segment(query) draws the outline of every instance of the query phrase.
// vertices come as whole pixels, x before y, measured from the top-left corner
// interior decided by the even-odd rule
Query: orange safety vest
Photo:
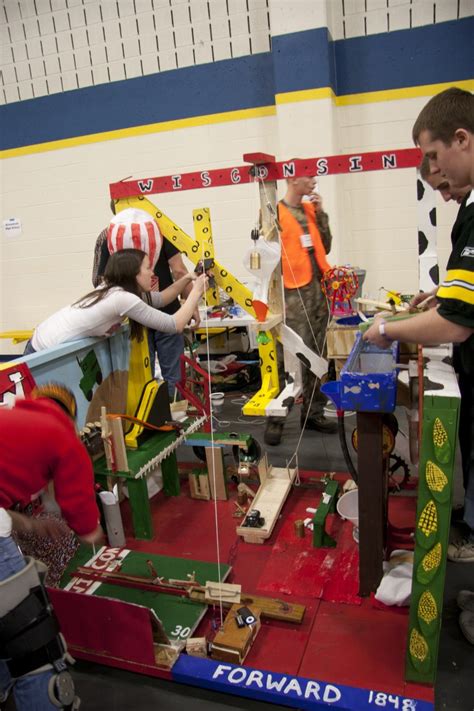
[[[313,275],[311,260],[307,250],[301,243],[301,236],[305,233],[298,221],[283,203],[279,201],[278,208],[278,217],[281,228],[280,236],[282,245],[282,267],[284,287],[292,289],[304,286],[311,282]],[[314,214],[314,206],[308,202],[301,202],[306,214],[308,228],[314,249],[315,257],[321,273],[331,268],[326,258],[326,254]]]

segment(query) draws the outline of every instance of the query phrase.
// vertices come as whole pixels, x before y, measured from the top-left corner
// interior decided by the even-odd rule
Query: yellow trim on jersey
[[[452,269],[447,272],[445,279],[439,288],[437,294],[440,298],[455,299],[469,304],[474,305],[474,271],[459,269]]]
[[[466,283],[474,286],[474,270],[456,269],[451,269],[447,271],[443,284],[449,281],[458,280],[466,282]]]
[[[474,306],[474,291],[468,289],[463,287],[457,286],[452,286],[450,287],[441,287],[438,289],[437,296],[441,298],[450,299],[455,299]]]

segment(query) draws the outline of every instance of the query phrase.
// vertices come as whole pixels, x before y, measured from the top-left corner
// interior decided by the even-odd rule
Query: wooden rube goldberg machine
[[[204,299],[209,307],[219,304],[222,291],[247,313],[246,317],[212,319],[212,328],[244,325],[255,330],[260,358],[261,387],[241,410],[248,416],[285,416],[301,391],[300,362],[321,378],[327,371],[327,362],[311,350],[285,323],[276,210],[276,182],[284,178],[417,167],[421,159],[417,149],[277,162],[265,153],[244,155],[245,166],[113,183],[109,188],[117,213],[130,206],[150,213],[163,235],[194,264],[212,273],[214,280]],[[186,659],[198,657],[240,665],[248,653],[265,619],[301,624],[306,607],[277,599],[243,593],[240,585],[226,582],[232,566],[127,550],[119,532],[116,547],[102,549],[91,558],[90,551],[80,550],[63,577],[64,588],[50,591],[66,637],[75,655],[162,677],[170,669],[172,678],[193,683],[205,667],[190,671]],[[94,464],[96,480],[106,491],[119,481],[127,487],[135,538],[151,540],[154,535],[146,475],[161,465],[164,495],[175,497],[181,493],[175,452],[180,443],[202,448],[208,469],[189,474],[190,497],[217,502],[229,499],[222,448],[229,445],[247,454],[253,442],[250,435],[213,432],[209,371],[183,355],[180,392],[191,408],[183,422],[176,424],[165,385],[152,379],[147,343],[131,343],[126,415],[101,411],[101,434],[106,456],[96,453]],[[414,535],[415,555],[406,667],[407,680],[434,683],[445,571],[459,396],[451,367],[442,362],[446,353],[434,348],[424,371],[421,361],[412,361],[402,373],[409,396],[404,404],[419,418],[420,444],[418,508]],[[358,337],[338,381],[325,386],[340,415],[346,410],[357,410],[359,513],[359,595],[366,596],[376,590],[382,576],[382,564],[387,547],[413,542],[413,535],[389,525],[387,511],[387,469],[384,454],[384,413],[393,412],[397,399],[397,344],[385,352],[370,348]],[[148,199],[152,194],[254,182],[259,189],[261,222],[243,262],[257,283],[252,293],[215,258],[209,209],[193,210],[194,237],[190,236]],[[238,503],[236,533],[245,543],[262,544],[269,539],[298,474],[297,452],[294,467],[273,468],[264,456],[258,459],[259,486],[257,492],[240,480],[238,502],[249,502],[247,510]],[[339,492],[338,482],[328,479],[322,500],[313,518],[313,547],[334,547],[338,543],[325,531],[327,515],[334,511]],[[335,268],[326,276],[325,289],[329,300],[342,311],[356,286],[344,269]],[[436,252],[424,206],[420,206],[420,226],[426,241],[420,257],[421,286],[426,289],[436,269]],[[212,641],[192,635],[209,606],[221,608],[220,622]],[[283,345],[288,382],[281,387],[278,378],[276,341]],[[85,619],[103,620],[99,631],[79,622]],[[125,436],[123,424],[132,421]],[[422,388],[427,373],[429,386]],[[179,656],[185,647],[188,657]]]

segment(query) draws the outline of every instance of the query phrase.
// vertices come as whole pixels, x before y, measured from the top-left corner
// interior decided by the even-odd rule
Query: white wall
[[[379,171],[362,174],[345,175],[341,180],[341,241],[340,245],[342,260],[361,266],[368,271],[365,288],[375,298],[380,288],[393,289],[407,293],[416,291],[418,284],[417,260],[418,254],[416,186],[415,168],[392,171]],[[427,101],[426,96],[414,99],[408,99],[338,107],[337,114],[339,125],[339,153],[345,154],[360,151],[374,151],[393,148],[412,148],[411,130],[418,113]],[[446,262],[450,252],[450,231],[454,220],[455,208],[449,207],[441,200],[438,206],[438,225],[437,236],[440,272],[440,278],[444,275]]]
[[[272,117],[196,127],[12,158],[3,161],[2,218],[17,217],[22,221],[22,235],[18,239],[2,237],[1,258],[3,304],[1,330],[28,329],[55,310],[89,290],[93,248],[96,237],[109,220],[108,184],[131,175],[137,178],[201,169],[242,164],[242,154],[259,150],[276,154],[278,159],[410,146],[410,127],[425,100],[412,99],[387,103],[335,108],[340,128],[335,136],[326,101],[300,102],[279,107],[278,120]],[[330,261],[342,264],[350,263],[367,269],[366,290],[374,295],[380,287],[412,292],[417,289],[417,227],[415,169],[319,178],[319,185],[331,220],[335,241]],[[210,206],[217,257],[241,279],[250,278],[241,263],[258,210],[257,189],[251,185],[169,193],[150,198],[186,231],[192,233],[192,209],[203,206]],[[449,255],[449,233],[454,211],[443,205],[439,209],[440,267]],[[388,115],[401,117],[395,122],[382,120]],[[284,193],[284,184],[279,183],[279,194]],[[286,135],[285,147],[278,146]]]
[[[91,288],[91,268],[94,242],[97,236],[110,219],[108,185],[128,176],[145,177],[182,171],[242,164],[242,153],[260,150],[273,151],[274,118],[266,118],[190,128],[6,159],[1,164],[4,180],[2,200],[2,218],[17,217],[22,221],[22,235],[18,239],[1,237],[2,290],[4,307],[0,330],[31,328],[54,310],[74,300]],[[210,206],[217,257],[241,278],[249,277],[241,263],[241,256],[250,244],[250,233],[257,216],[257,188],[248,185],[153,196],[152,201],[189,233],[193,234],[192,209],[204,206]]]
[[[0,331],[30,328],[57,309],[89,290],[94,241],[110,218],[108,184],[129,176],[141,178],[242,164],[242,155],[256,150],[275,154],[278,159],[411,147],[411,126],[428,97],[424,97],[337,107],[331,98],[276,104],[274,116],[190,127],[7,158],[0,163],[2,220],[15,216],[22,221],[22,237],[8,238],[2,233],[0,241]],[[136,1],[137,17],[129,14],[133,3],[123,0],[116,3],[69,0],[22,2],[6,0],[0,20],[0,29],[6,44],[3,56],[1,101],[8,102],[39,95],[44,87],[51,93],[66,88],[66,80],[82,86],[78,51],[68,51],[76,68],[66,73],[44,59],[42,76],[33,76],[40,66],[29,60],[16,59],[26,47],[54,47],[46,38],[52,36],[59,41],[51,55],[60,59],[59,40],[77,43],[84,30],[79,18],[93,17],[87,28],[90,47],[94,36],[98,46],[121,46],[123,71],[131,72],[124,36],[139,35],[143,74],[153,69],[146,57],[149,37],[159,38],[164,68],[166,52],[172,52],[177,66],[184,66],[189,48],[194,51],[194,62],[209,61],[209,57],[236,56],[250,46],[254,53],[268,50],[270,31],[275,35],[328,24],[335,37],[345,37],[343,23],[376,11],[377,0],[367,2],[334,0],[248,0],[211,1],[155,0],[152,18],[149,0]],[[367,269],[366,292],[376,295],[381,286],[413,293],[418,285],[415,169],[320,178],[319,183],[335,236],[331,263],[356,265]],[[192,233],[192,209],[208,205],[211,211],[217,257],[242,280],[250,278],[241,263],[258,210],[257,189],[252,185],[201,190],[155,196],[151,199],[185,230]],[[456,207],[441,205],[438,210],[438,234],[441,275],[449,252],[449,233]],[[409,9],[427,22],[434,20],[419,8],[430,6],[434,13],[471,14],[465,0],[457,4],[415,0]],[[111,61],[93,62],[91,50],[89,71],[106,81],[113,75]],[[389,0],[388,14],[405,12],[408,2]],[[48,13],[70,27],[56,32],[47,21]],[[104,41],[104,32],[113,34],[119,26],[123,36],[114,43]],[[166,51],[165,35],[172,37],[173,47]],[[213,27],[213,40],[206,40],[206,28]],[[197,33],[186,41],[188,25]],[[18,71],[28,71],[30,79],[22,79]],[[112,5],[120,8],[120,16],[113,16]],[[195,20],[205,5],[207,14]],[[365,33],[373,25],[362,23]]]

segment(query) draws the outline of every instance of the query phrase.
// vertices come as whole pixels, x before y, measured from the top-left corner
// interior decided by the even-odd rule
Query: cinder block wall
[[[275,154],[278,160],[411,147],[411,125],[428,97],[451,83],[473,89],[468,60],[473,26],[471,1],[382,0],[227,0],[67,0],[4,0],[0,15],[0,30],[3,49],[0,100],[2,131],[1,191],[3,220],[14,216],[22,221],[22,235],[8,238],[2,231],[0,243],[0,330],[30,328],[53,311],[89,290],[94,239],[110,218],[108,184],[130,176],[137,178],[241,165],[243,152],[262,151]],[[336,237],[330,260],[335,264],[352,264],[367,268],[366,291],[375,296],[382,287],[414,292],[417,287],[417,229],[415,169],[321,177],[319,183]],[[257,188],[248,185],[155,195],[152,200],[188,232],[192,232],[192,208],[210,206],[216,251],[220,260],[242,280],[249,277],[241,263],[258,210]],[[449,232],[457,208],[439,204],[438,208],[438,247],[441,275],[449,252]]]

